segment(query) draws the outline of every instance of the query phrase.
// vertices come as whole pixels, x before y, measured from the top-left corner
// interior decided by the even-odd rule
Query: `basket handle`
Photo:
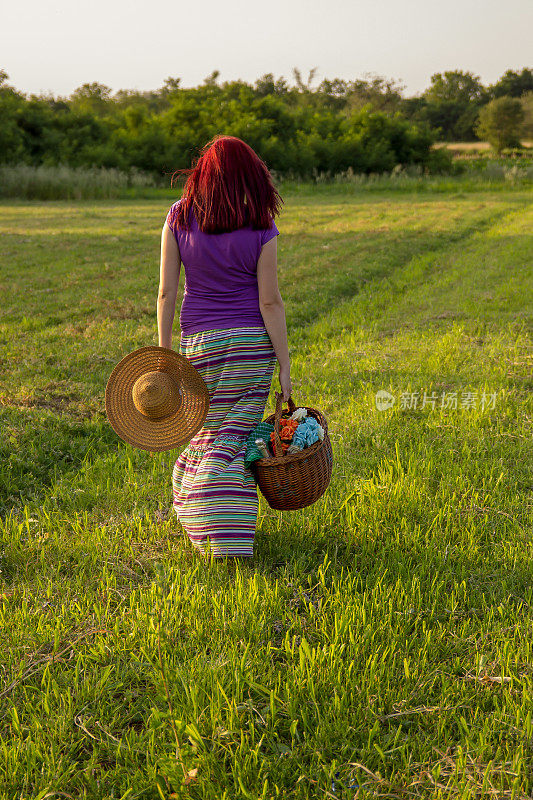
[[[280,435],[280,422],[282,413],[283,394],[276,392],[276,404],[274,424],[274,453],[275,457],[279,457],[283,456],[283,452]],[[291,395],[288,400],[288,412],[291,414],[297,409]]]

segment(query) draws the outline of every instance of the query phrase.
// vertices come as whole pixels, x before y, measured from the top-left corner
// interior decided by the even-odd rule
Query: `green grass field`
[[[295,404],[319,407],[327,416],[335,459],[330,488],[316,504],[300,511],[274,512],[262,497],[252,565],[203,564],[171,512],[171,470],[179,450],[151,456],[122,442],[105,419],[104,385],[115,364],[132,349],[158,343],[156,316],[161,228],[172,197],[125,201],[0,202],[1,261],[0,356],[0,797],[19,800],[54,798],[217,798],[531,798],[533,791],[533,465],[532,414],[533,207],[527,186],[467,191],[434,191],[360,191],[355,187],[287,187],[278,243],[280,287],[286,306]],[[377,390],[390,391],[396,403],[381,412],[374,401]],[[182,273],[172,346],[178,350]],[[266,413],[271,413],[279,386],[276,373]]]

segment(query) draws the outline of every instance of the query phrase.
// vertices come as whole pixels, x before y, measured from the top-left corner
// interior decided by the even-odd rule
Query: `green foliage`
[[[506,147],[519,147],[521,126],[525,115],[520,101],[514,98],[503,96],[491,101],[481,109],[476,132],[480,138],[486,138],[498,155]]]
[[[315,70],[311,70],[306,82],[295,68],[296,87],[290,88],[283,79],[276,80],[269,72],[252,86],[241,80],[219,84],[216,70],[198,87],[182,89],[180,79],[167,78],[161,90],[155,93],[120,92],[113,98],[109,87],[96,83],[85,83],[66,100],[41,97],[27,98],[2,85],[0,101],[6,122],[2,128],[4,162],[34,165],[64,165],[77,168],[104,167],[126,171],[132,167],[161,176],[190,165],[207,140],[220,133],[237,136],[248,142],[273,171],[308,178],[317,171],[341,172],[350,168],[357,173],[387,172],[399,165],[434,163],[430,151],[433,138],[424,122],[409,122],[397,111],[401,93],[394,83],[378,77],[351,82],[325,81],[315,90],[312,86]]]
[[[525,68],[520,72],[511,70],[507,70],[501,78],[494,84],[489,87],[489,92],[492,98],[504,96],[513,97],[517,98],[522,97],[525,93],[533,91],[533,69]]]
[[[370,80],[355,80],[346,92],[346,108],[348,112],[359,110],[368,105],[374,110],[392,113],[400,110],[404,85],[393,80],[387,80],[383,77],[374,75]]]
[[[524,114],[524,116],[520,131],[521,136],[528,139],[533,138],[533,90],[522,95],[520,100]]]
[[[26,144],[23,130],[19,122],[26,104],[24,96],[16,91],[6,83],[8,76],[3,69],[0,74],[0,163],[11,163],[15,161],[23,160],[26,154]]]
[[[437,73],[431,76],[431,86],[425,91],[424,95],[428,101],[439,104],[449,102],[463,105],[483,99],[485,94],[484,88],[480,80],[479,76],[475,76],[470,72],[464,72],[460,70],[454,70],[441,73]]]
[[[91,83],[86,83],[74,91],[71,97],[71,106],[75,109],[84,112],[93,113],[99,116],[109,113],[110,97],[112,92],[111,88],[96,82]]]
[[[317,172],[342,173],[349,169],[358,174],[386,173],[398,167],[421,164],[427,171],[444,171],[444,155],[434,156],[430,145],[436,139],[466,141],[474,139],[477,114],[491,96],[473,73],[456,70],[432,75],[430,88],[420,97],[404,98],[402,83],[371,73],[353,81],[325,79],[315,87],[315,67],[305,79],[297,68],[293,68],[294,86],[268,72],[251,85],[241,80],[219,82],[219,70],[214,70],[199,86],[183,89],[180,78],[168,76],[159,90],[147,92],[120,90],[113,95],[109,86],[95,82],[82,84],[70,97],[26,96],[9,86],[7,73],[0,70],[0,163],[114,169],[127,172],[131,167],[152,173],[156,179],[169,176],[177,169],[188,167],[207,141],[217,134],[235,135],[247,141],[274,172],[307,180]],[[527,69],[518,74],[510,71],[500,80],[514,93],[529,86]]]
[[[413,119],[425,123],[437,133],[439,140],[448,141],[470,141],[475,139],[474,127],[481,105],[474,103],[462,103],[455,101],[447,100],[438,103],[432,102],[426,102],[420,105],[413,116]]]
[[[475,138],[474,127],[479,109],[488,98],[479,78],[471,73],[457,70],[431,75],[431,85],[423,94],[419,102],[403,106],[404,112],[413,119],[423,121],[436,131],[441,140],[452,141],[468,141]]]

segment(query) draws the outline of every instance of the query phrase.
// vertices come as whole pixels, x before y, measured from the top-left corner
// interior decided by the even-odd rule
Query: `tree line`
[[[268,72],[252,84],[239,80],[220,83],[216,69],[199,87],[183,88],[180,78],[167,78],[160,89],[152,91],[121,90],[113,94],[111,88],[99,83],[85,83],[67,97],[21,93],[8,83],[9,75],[0,69],[0,164],[92,166],[113,167],[126,171],[131,167],[166,176],[178,168],[189,167],[202,146],[217,133],[237,136],[248,142],[273,171],[305,176],[315,171],[336,173],[349,169],[363,173],[390,171],[398,164],[420,164],[432,171],[449,164],[449,156],[442,150],[431,149],[435,141],[470,141],[487,137],[497,149],[519,146],[521,138],[533,135],[533,70],[525,68],[520,71],[509,70],[495,83],[486,87],[472,72],[454,71],[433,74],[430,86],[418,97],[405,97],[402,83],[371,74],[357,80],[325,79],[317,86],[312,86],[316,70],[311,70],[305,82],[297,68],[293,69],[294,86]]]

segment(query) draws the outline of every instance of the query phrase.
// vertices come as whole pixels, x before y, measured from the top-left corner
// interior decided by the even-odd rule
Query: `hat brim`
[[[206,384],[198,371],[184,356],[170,349],[154,346],[147,346],[129,353],[115,366],[107,382],[105,393],[105,409],[109,422],[119,437],[137,448],[157,452],[177,448],[189,441],[201,429],[209,409],[209,392]],[[181,395],[181,404],[174,413],[159,419],[151,419],[142,414],[134,404],[132,390],[137,379],[147,372],[162,371],[175,380]]]

